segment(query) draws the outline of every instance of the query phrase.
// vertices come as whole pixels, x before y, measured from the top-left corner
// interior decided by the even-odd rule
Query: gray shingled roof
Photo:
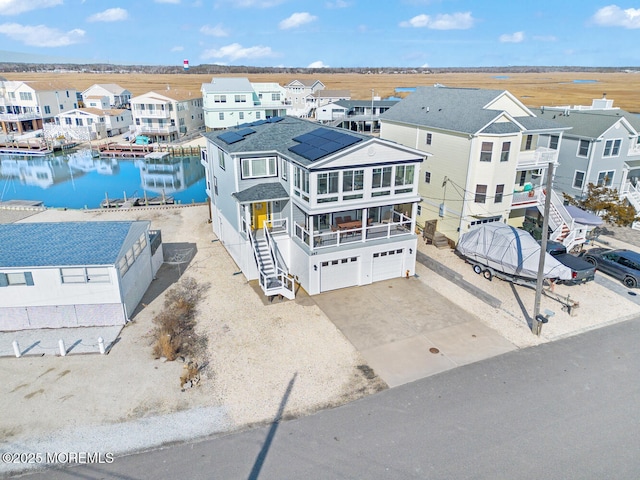
[[[237,77],[213,77],[211,82],[202,84],[201,90],[207,92],[233,93],[238,92],[253,92],[254,90],[251,84],[247,78]]]
[[[264,183],[253,186],[245,190],[231,194],[241,203],[249,203],[259,201],[264,201],[288,199],[289,198],[289,194],[279,182],[273,182],[269,183]]]
[[[208,132],[202,134],[208,139],[225,151],[234,154],[263,152],[261,153],[277,152],[281,155],[289,158],[303,166],[308,166],[313,162],[287,149],[299,143],[292,139],[319,128],[330,129],[362,139],[362,141],[371,140],[373,137],[348,130],[328,126],[307,120],[288,116],[277,122],[250,126],[246,124],[241,125],[237,128],[230,128],[223,131]],[[244,137],[244,139],[235,143],[228,144],[217,137],[230,131],[234,131],[247,127],[252,128],[255,132]]]
[[[501,113],[496,110],[488,110],[484,107],[506,91],[485,89],[437,87],[417,87],[415,92],[410,95],[381,115],[381,121],[387,120],[417,126],[424,126],[449,131],[471,134],[477,134],[482,130]],[[515,120],[532,130],[546,130],[561,129],[563,126],[547,119],[540,119],[536,121],[531,117],[519,117]],[[507,133],[511,132],[506,125],[500,125],[488,130],[483,130],[487,133]]]
[[[24,267],[86,265],[114,265],[119,256],[123,244],[132,230],[145,230],[149,222],[117,222],[99,222],[22,223],[0,224],[0,267]]]
[[[586,138],[597,139],[608,130],[623,117],[638,131],[640,131],[640,120],[637,116],[623,110],[595,110],[571,111],[566,116],[563,111],[545,109],[543,114],[541,109],[536,109],[535,112],[540,117],[548,117],[554,121],[566,126],[573,127],[564,135]]]

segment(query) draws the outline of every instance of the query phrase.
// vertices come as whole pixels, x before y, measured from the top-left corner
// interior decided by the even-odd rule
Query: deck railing
[[[342,245],[352,244],[356,242],[366,242],[405,235],[412,234],[412,219],[399,212],[394,211],[388,220],[383,220],[382,222],[351,229],[322,231],[315,231],[311,232],[302,225],[295,223],[294,228],[293,235],[304,243],[312,250],[338,247]]]

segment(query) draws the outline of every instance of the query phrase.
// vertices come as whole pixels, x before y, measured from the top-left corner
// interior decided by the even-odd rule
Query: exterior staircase
[[[565,207],[562,199],[555,191],[551,190],[551,199],[548,223],[552,233],[548,239],[561,242],[566,248],[569,252],[572,248],[585,242],[587,229],[582,225],[576,223]],[[537,207],[541,214],[544,215],[546,194],[544,190],[539,193],[538,198]]]
[[[625,186],[622,197],[627,199],[632,206],[636,209],[636,212],[640,213],[640,183],[635,186],[628,182]],[[632,226],[633,229],[640,230],[640,222],[634,222]]]
[[[256,262],[258,268],[259,282],[262,289],[267,296],[272,298],[276,296],[284,297],[291,300],[295,298],[295,282],[293,277],[285,271],[278,265],[276,260],[277,256],[274,251],[274,241],[268,229],[264,227],[264,235],[259,236],[249,232],[249,237],[252,245]]]

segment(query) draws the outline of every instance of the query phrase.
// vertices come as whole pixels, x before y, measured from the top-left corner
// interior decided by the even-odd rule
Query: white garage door
[[[359,272],[360,264],[359,257],[350,257],[334,260],[321,262],[320,281],[320,291],[326,291],[358,285],[359,283]]]
[[[372,278],[374,282],[398,277],[402,276],[404,249],[397,249],[388,251],[373,253],[373,269]]]

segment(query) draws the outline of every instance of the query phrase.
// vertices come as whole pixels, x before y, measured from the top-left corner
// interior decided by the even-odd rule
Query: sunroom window
[[[276,158],[272,157],[264,158],[246,158],[241,160],[242,174],[243,179],[252,178],[268,177],[277,175]]]

